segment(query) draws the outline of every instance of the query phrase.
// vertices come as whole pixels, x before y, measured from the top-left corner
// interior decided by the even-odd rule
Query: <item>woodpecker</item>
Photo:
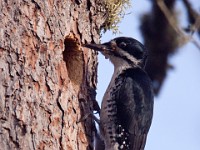
[[[114,66],[114,72],[112,76],[111,80],[104,95],[101,106],[100,115],[100,133],[105,146],[105,150],[144,150],[145,145],[148,132],[151,125],[153,113],[153,102],[154,104],[152,85],[150,79],[144,70],[145,63],[147,56],[147,51],[145,47],[138,41],[132,38],[128,37],[119,37],[114,39],[109,42],[101,44],[86,44],[85,47],[101,52],[105,57],[109,59]]]

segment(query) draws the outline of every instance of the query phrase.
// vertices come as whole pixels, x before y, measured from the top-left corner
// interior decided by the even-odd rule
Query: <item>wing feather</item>
[[[120,78],[122,83],[120,87],[118,88],[116,96],[117,108],[117,118],[120,118],[118,123],[121,126],[122,130],[128,131],[129,135],[124,137],[122,136],[118,137],[119,143],[124,141],[124,138],[130,138],[126,141],[131,141],[130,145],[132,145],[130,149],[134,148],[138,150],[143,147],[144,147],[146,141],[146,137],[150,127],[152,119],[153,111],[153,94],[152,89],[151,82],[149,78],[143,70],[139,69],[131,69],[127,70],[123,74],[122,73]],[[120,129],[119,132],[121,132]]]

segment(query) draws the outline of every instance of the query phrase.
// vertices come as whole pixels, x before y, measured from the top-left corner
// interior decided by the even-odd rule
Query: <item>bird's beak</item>
[[[96,51],[100,51],[105,57],[107,60],[111,54],[112,56],[113,51],[112,47],[109,41],[108,43],[98,44],[85,44],[84,47],[90,48]]]
[[[85,47],[95,50],[95,51],[106,52],[110,50],[109,44],[108,43],[105,43],[101,44],[88,44],[82,45]]]

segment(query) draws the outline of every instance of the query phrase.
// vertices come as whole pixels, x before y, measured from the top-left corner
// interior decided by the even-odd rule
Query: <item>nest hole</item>
[[[81,84],[83,79],[83,64],[84,66],[83,54],[81,50],[80,49],[80,44],[79,44],[77,39],[69,37],[66,37],[64,42],[65,48],[63,54],[63,58],[66,63],[67,71],[68,71],[68,75],[71,81],[71,82],[80,87]]]

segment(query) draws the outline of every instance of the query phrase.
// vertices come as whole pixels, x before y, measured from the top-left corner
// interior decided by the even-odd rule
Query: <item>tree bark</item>
[[[89,0],[80,1],[76,0],[52,1],[34,0],[30,1],[24,0],[17,0],[13,1],[3,0],[0,3],[0,18],[1,22],[0,27],[0,148],[4,150],[20,149],[29,150],[44,150],[55,150],[59,149],[68,150],[76,150],[93,149],[94,121],[90,118],[86,118],[86,121],[78,122],[84,115],[93,111],[93,100],[95,99],[97,58],[95,52],[89,51],[80,47],[82,43],[92,42],[99,43],[99,30],[103,22],[102,17],[103,15],[98,7],[97,1]]]

